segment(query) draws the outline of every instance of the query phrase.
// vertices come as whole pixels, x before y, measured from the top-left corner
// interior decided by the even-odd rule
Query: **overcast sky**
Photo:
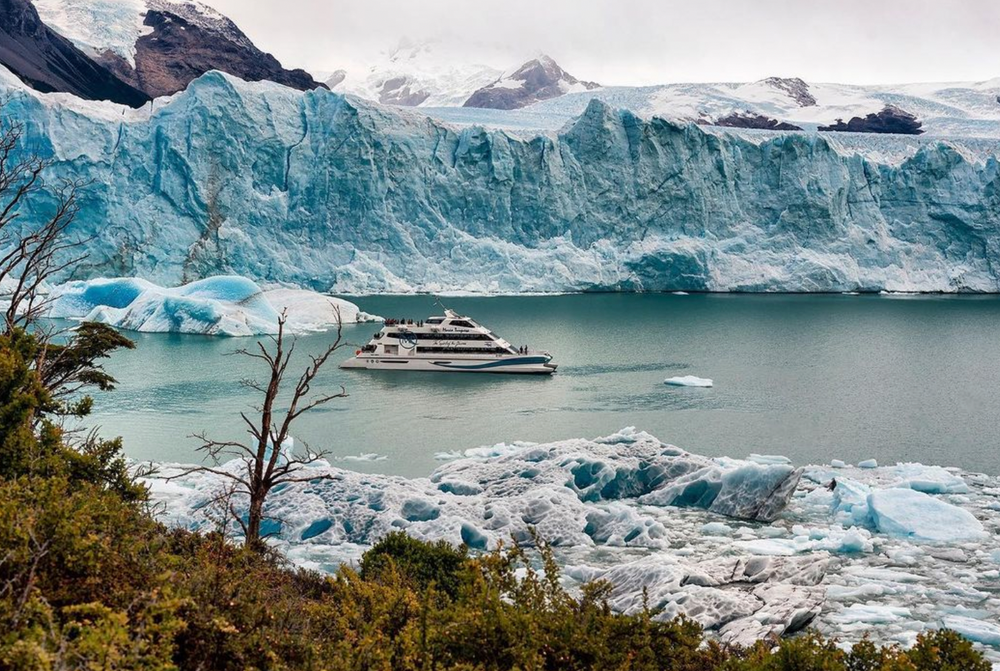
[[[618,0],[203,0],[233,18],[260,47],[275,54],[287,66],[326,71],[365,61],[405,37],[417,40],[441,38],[460,45],[468,60],[484,60],[491,50],[476,45],[501,45],[512,54],[548,53],[573,75],[605,84],[647,84],[690,81],[751,81],[767,76],[798,76],[815,82],[884,83],[991,79],[1000,76],[1000,0],[981,0]]]

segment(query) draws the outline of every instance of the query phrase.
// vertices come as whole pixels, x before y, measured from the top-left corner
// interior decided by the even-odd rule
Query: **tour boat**
[[[430,317],[422,321],[387,319],[382,329],[376,333],[368,344],[357,350],[355,356],[342,363],[341,368],[390,370],[525,374],[553,374],[557,368],[548,352],[530,350],[526,347],[515,347],[469,317],[459,315],[447,308],[443,316]]]

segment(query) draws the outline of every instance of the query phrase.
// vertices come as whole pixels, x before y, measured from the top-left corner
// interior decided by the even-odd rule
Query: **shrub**
[[[423,591],[433,586],[453,599],[457,596],[462,573],[468,558],[468,550],[464,545],[458,548],[444,541],[430,543],[417,540],[400,531],[394,531],[385,536],[363,555],[360,565],[360,575],[363,580],[383,581],[389,572],[396,571],[417,591]]]

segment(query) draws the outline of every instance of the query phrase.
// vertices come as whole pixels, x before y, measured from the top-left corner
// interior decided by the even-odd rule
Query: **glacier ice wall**
[[[635,115],[593,100],[582,115],[558,133],[525,138],[506,131],[452,127],[415,112],[387,108],[324,91],[301,93],[270,84],[250,84],[210,72],[177,96],[132,113],[108,106],[87,107],[30,93],[18,94],[8,109],[27,122],[32,143],[55,158],[54,175],[92,180],[78,220],[79,231],[95,237],[88,263],[74,270],[76,277],[136,275],[167,285],[223,273],[347,293],[461,290],[487,292],[594,290],[842,291],[998,291],[1000,193],[996,158],[980,160],[943,141],[928,142],[900,162],[843,151],[816,134],[792,133],[759,141]]]

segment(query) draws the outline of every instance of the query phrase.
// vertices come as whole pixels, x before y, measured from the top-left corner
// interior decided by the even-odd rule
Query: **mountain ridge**
[[[271,81],[303,91],[324,86],[303,70],[288,70],[273,56],[258,49],[233,21],[206,5],[188,0],[36,0],[42,20],[54,30],[63,33],[96,62],[122,81],[154,98],[170,95],[182,90],[193,80],[211,70],[225,71],[248,81]]]
[[[65,92],[90,100],[103,99],[135,107],[141,106],[150,100],[147,95],[119,78],[91,58],[67,39],[45,24],[29,0],[0,0],[0,62],[25,83],[42,92]]]

